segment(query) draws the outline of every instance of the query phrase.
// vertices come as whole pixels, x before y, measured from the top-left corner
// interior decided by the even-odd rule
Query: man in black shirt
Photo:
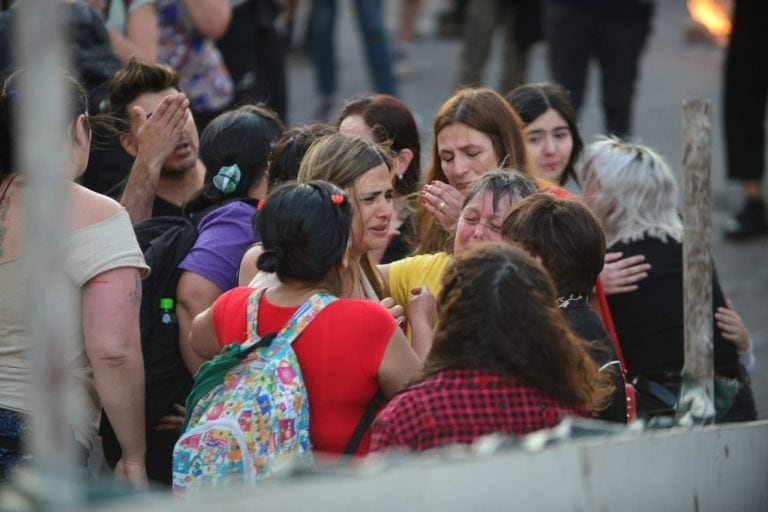
[[[126,180],[116,187],[114,194],[127,210],[134,224],[147,218],[162,215],[181,215],[181,204],[203,185],[205,170],[198,157],[199,137],[189,106],[189,100],[178,90],[178,76],[173,69],[165,65],[147,65],[132,59],[125,68],[118,72],[109,83],[108,94],[110,112],[116,121],[121,146],[134,160],[131,170]]]

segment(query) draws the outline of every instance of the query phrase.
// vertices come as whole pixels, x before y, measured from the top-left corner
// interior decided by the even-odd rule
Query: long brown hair
[[[506,100],[496,92],[488,88],[467,88],[458,91],[441,106],[436,115],[433,126],[433,137],[430,162],[425,177],[425,184],[438,180],[448,183],[447,178],[442,168],[437,141],[437,136],[444,127],[457,123],[464,124],[487,135],[491,140],[495,154],[499,160],[497,166],[514,168],[532,177],[531,167],[527,153],[521,120]],[[450,246],[451,234],[446,232],[430,213],[419,204],[416,215],[416,230],[417,244],[414,253],[421,254],[445,250]]]
[[[471,249],[447,271],[439,298],[440,312],[433,346],[424,365],[422,380],[448,369],[478,369],[505,376],[516,376],[568,403],[589,405],[594,411],[604,407],[612,391],[609,376],[600,372],[585,348],[588,344],[571,333],[557,305],[554,285],[545,270],[523,251],[501,242],[480,245]]]

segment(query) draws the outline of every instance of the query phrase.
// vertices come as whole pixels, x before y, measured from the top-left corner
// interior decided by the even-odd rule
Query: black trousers
[[[737,180],[762,179],[765,168],[765,145],[766,137],[765,128],[768,93],[768,3],[764,0],[736,0],[735,5],[732,27],[726,58],[724,88],[724,117],[727,172],[729,178]]]
[[[257,102],[264,103],[275,111],[287,123],[288,90],[286,64],[287,43],[284,35],[275,28],[273,16],[278,12],[273,12],[269,2],[262,0],[251,0],[236,7],[226,34],[216,42],[235,83],[236,93],[234,105]]]
[[[549,49],[550,69],[553,81],[563,86],[570,91],[573,104],[578,112],[582,104],[590,61],[596,58],[601,74],[602,105],[606,132],[622,136],[631,134],[632,107],[640,57],[651,29],[652,9],[648,9],[647,14],[642,16],[606,17],[585,7],[549,2],[545,14],[545,28]]]

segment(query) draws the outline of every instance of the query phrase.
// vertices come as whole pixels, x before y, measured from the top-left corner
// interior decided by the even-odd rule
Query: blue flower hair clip
[[[229,194],[235,191],[241,178],[241,172],[237,164],[233,164],[229,166],[224,166],[220,168],[216,176],[214,176],[212,182],[215,188],[225,194]]]

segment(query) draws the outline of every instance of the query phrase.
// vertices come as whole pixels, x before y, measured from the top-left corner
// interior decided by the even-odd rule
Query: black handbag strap
[[[646,392],[669,408],[673,410],[677,402],[677,395],[664,385],[642,375],[638,375],[633,381],[633,383],[638,390]]]
[[[375,414],[378,409],[385,401],[384,397],[378,389],[374,396],[367,405],[342,455],[354,455],[367,431],[375,418]]]

